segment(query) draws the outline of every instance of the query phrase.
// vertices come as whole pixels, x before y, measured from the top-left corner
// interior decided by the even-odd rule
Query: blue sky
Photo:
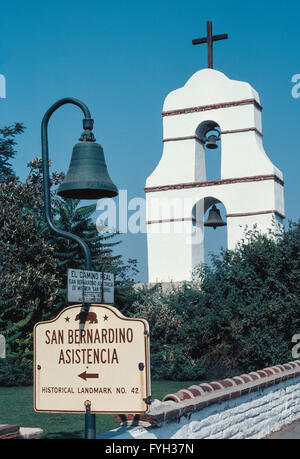
[[[110,175],[119,189],[127,189],[129,198],[144,195],[145,180],[158,163],[162,152],[162,123],[161,112],[164,99],[170,91],[182,86],[193,73],[206,66],[206,46],[192,46],[191,39],[206,35],[206,20],[212,20],[214,34],[228,33],[230,39],[214,44],[214,66],[230,78],[249,82],[259,93],[263,107],[264,146],[272,162],[283,171],[285,183],[285,208],[287,220],[299,218],[299,130],[300,100],[292,97],[292,76],[300,73],[299,19],[300,7],[298,2],[224,1],[217,0],[213,2],[188,0],[116,1],[88,0],[82,3],[76,0],[28,1],[2,2],[0,20],[0,73],[5,75],[7,83],[7,99],[0,99],[0,114],[1,126],[18,121],[27,125],[26,133],[19,138],[18,155],[13,165],[22,180],[27,176],[26,164],[40,153],[40,123],[46,109],[59,98],[69,96],[81,99],[89,106],[95,121],[95,137],[103,147]],[[67,171],[72,149],[81,132],[81,111],[71,106],[60,109],[52,118],[49,129],[50,155],[54,169]],[[139,280],[147,281],[146,235],[122,235],[122,243],[118,249],[124,256],[138,259],[140,270]],[[211,249],[217,250],[224,237],[221,233],[210,244]]]

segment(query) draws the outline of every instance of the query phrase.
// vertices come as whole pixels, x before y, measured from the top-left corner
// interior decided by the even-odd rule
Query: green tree
[[[91,270],[112,273],[116,276],[119,274],[122,256],[114,254],[113,250],[120,242],[114,240],[114,234],[106,234],[98,233],[95,223],[92,218],[96,209],[95,204],[84,206],[79,206],[80,200],[70,199],[64,201],[56,197],[54,211],[55,216],[54,220],[57,227],[78,236],[86,242],[91,252],[92,264]],[[85,269],[84,258],[83,251],[76,242],[60,237],[55,234],[50,234],[49,244],[54,248],[54,256],[56,257],[58,265],[58,275],[61,280],[60,299],[56,304],[55,309],[60,310],[66,306],[67,290],[67,272],[68,268],[81,269]]]
[[[66,291],[66,275],[68,267],[83,268],[83,255],[79,246],[70,241],[56,236],[47,226],[44,216],[43,192],[41,172],[42,164],[38,157],[29,163],[29,174],[24,184],[10,173],[0,184],[0,325],[0,333],[4,335],[8,346],[7,359],[0,362],[0,384],[28,384],[32,383],[33,325],[39,321],[55,317],[60,310],[67,306]],[[73,200],[63,201],[52,192],[53,213],[56,225],[79,236],[87,242],[91,251],[93,264],[92,269],[112,272],[116,275],[118,288],[132,290],[132,284],[126,285],[133,263],[124,264],[120,256],[114,255],[113,250],[117,242],[112,241],[113,235],[99,234],[92,219],[95,206],[78,207],[79,201]],[[63,175],[53,172],[49,185],[58,185],[63,180]],[[122,296],[115,294],[122,305]]]
[[[15,175],[11,162],[11,160],[15,157],[16,153],[15,146],[16,144],[15,137],[20,134],[24,132],[24,128],[23,124],[19,123],[15,123],[11,126],[5,127],[0,130],[0,183],[4,181],[8,177],[14,177]]]
[[[0,366],[0,383],[23,383],[31,380],[32,342],[32,332],[33,324],[42,319],[42,310],[50,309],[58,294],[59,280],[56,274],[57,262],[53,253],[53,248],[47,243],[47,236],[43,222],[38,218],[33,209],[39,203],[34,191],[35,187],[30,178],[23,184],[16,178],[8,177],[0,185],[0,257],[1,261],[0,270],[0,333],[5,336],[8,347],[7,358]]]
[[[76,235],[86,242],[91,252],[92,264],[92,270],[114,274],[115,280],[115,304],[124,314],[129,307],[128,300],[135,296],[133,286],[137,272],[137,260],[129,259],[126,263],[121,256],[115,254],[114,250],[120,244],[120,240],[115,240],[117,234],[113,233],[99,232],[92,217],[96,209],[96,204],[80,205],[80,201],[75,199],[62,199],[52,190],[52,208],[53,220],[56,227]],[[35,213],[42,222],[48,243],[53,249],[53,253],[57,263],[56,273],[60,281],[59,293],[55,305],[45,316],[56,313],[66,306],[67,296],[67,268],[85,269],[84,257],[81,247],[75,242],[59,236],[48,228],[44,220],[44,214],[43,191],[41,174],[42,168],[42,162],[38,157],[28,164],[30,168],[29,178],[34,187],[38,202],[32,205]],[[59,185],[64,178],[64,174],[53,173],[50,185]]]
[[[224,363],[230,366],[238,366],[248,370],[252,370],[266,366],[291,360],[291,340],[293,335],[300,330],[300,315],[299,311],[300,297],[300,229],[299,223],[289,223],[288,229],[280,236],[272,237],[260,234],[257,230],[248,231],[235,251],[225,251],[213,260],[213,268],[206,271],[201,288],[205,297],[205,307],[212,312],[204,318],[212,346],[210,358],[216,364]]]

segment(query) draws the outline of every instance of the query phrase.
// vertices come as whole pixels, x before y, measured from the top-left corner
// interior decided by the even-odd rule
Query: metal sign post
[[[48,124],[52,115],[57,109],[66,104],[72,104],[80,108],[84,114],[83,125],[84,131],[80,139],[80,143],[75,146],[73,152],[76,150],[76,155],[80,153],[82,161],[81,165],[89,163],[88,171],[85,180],[77,168],[76,186],[73,190],[69,183],[60,187],[59,194],[65,198],[88,199],[98,199],[106,197],[113,197],[118,194],[118,190],[109,177],[105,163],[103,150],[100,145],[95,143],[95,139],[92,132],[93,128],[93,121],[89,109],[84,103],[77,99],[68,97],[59,100],[50,107],[46,112],[42,120],[41,127],[42,158],[43,174],[44,203],[45,215],[46,221],[52,231],[58,235],[77,242],[82,249],[84,254],[86,270],[91,270],[91,254],[88,245],[79,237],[71,233],[62,230],[56,227],[52,220],[49,169],[48,134]],[[95,415],[90,413],[87,409],[85,416],[85,424],[89,426],[89,438],[96,438],[96,426]],[[83,303],[81,311],[87,317],[89,310],[89,303]],[[90,180],[90,174],[94,173],[97,165],[96,179]],[[101,161],[95,159],[95,155],[101,157]],[[74,180],[74,175],[70,181]]]

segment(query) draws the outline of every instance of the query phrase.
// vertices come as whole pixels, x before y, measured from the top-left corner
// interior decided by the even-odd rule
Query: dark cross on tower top
[[[225,34],[217,35],[213,36],[212,31],[212,23],[211,21],[207,21],[207,37],[197,39],[193,39],[192,42],[193,45],[199,45],[197,44],[207,43],[208,68],[213,68],[213,41],[217,41],[227,39],[229,35]]]

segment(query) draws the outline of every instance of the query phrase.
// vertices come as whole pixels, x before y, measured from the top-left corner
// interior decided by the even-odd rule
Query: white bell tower
[[[264,150],[261,117],[262,108],[258,94],[248,83],[232,80],[220,72],[211,68],[207,68],[196,72],[183,87],[173,91],[166,97],[163,108],[163,152],[160,162],[146,181],[147,233],[149,282],[164,282],[190,280],[195,266],[204,261],[204,215],[214,204],[223,203],[226,209],[228,248],[233,249],[243,235],[246,225],[250,228],[254,225],[263,233],[267,233],[275,221],[280,225],[284,217],[283,177],[281,171],[274,166]],[[221,177],[217,180],[207,180],[206,171],[206,155],[211,154],[207,147],[207,135],[213,127],[220,132],[221,164]]]

